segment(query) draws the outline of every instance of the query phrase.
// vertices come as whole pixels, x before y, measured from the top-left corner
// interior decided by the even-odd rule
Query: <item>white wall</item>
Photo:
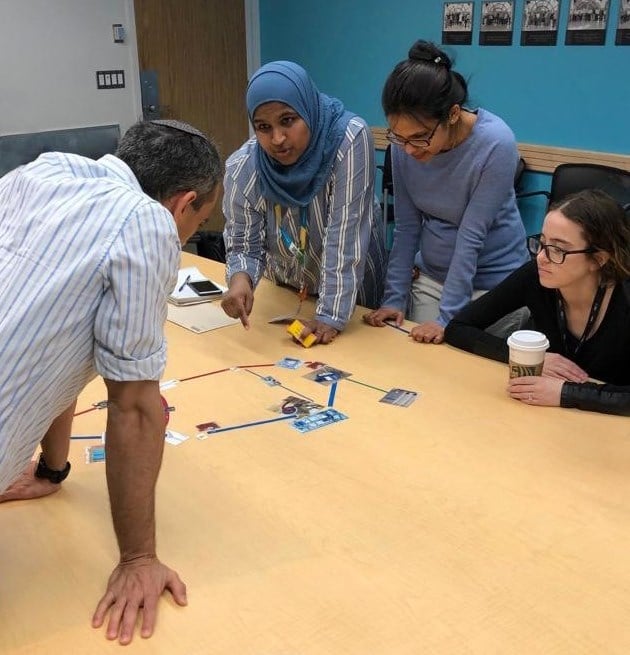
[[[132,0],[0,0],[0,135],[47,130],[118,123],[122,131],[141,117],[137,48]],[[125,89],[96,90],[96,70],[125,70]],[[125,44],[113,43],[112,26],[121,22],[126,30]]]

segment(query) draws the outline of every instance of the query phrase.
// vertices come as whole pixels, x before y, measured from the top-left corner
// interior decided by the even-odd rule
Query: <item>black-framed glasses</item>
[[[415,148],[421,148],[425,149],[429,147],[438,127],[439,127],[440,123],[439,121],[434,127],[428,137],[424,138],[416,138],[406,139],[396,134],[389,129],[387,131],[386,136],[387,140],[393,144],[404,147],[408,144]]]
[[[597,252],[597,248],[591,247],[585,249],[573,250],[566,250],[557,246],[545,244],[541,240],[542,234],[527,237],[527,245],[529,252],[533,255],[537,255],[544,250],[546,258],[553,263],[558,264],[564,263],[566,256],[572,254],[591,254]]]

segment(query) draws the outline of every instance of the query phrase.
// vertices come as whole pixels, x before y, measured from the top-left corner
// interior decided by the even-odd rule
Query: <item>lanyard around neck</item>
[[[280,204],[274,204],[274,211],[277,228],[285,245],[291,254],[296,257],[301,264],[304,264],[308,235],[308,212],[307,207],[300,207],[300,218],[299,241],[299,247],[295,242],[287,230],[282,224],[282,212]]]
[[[569,351],[568,342],[568,329],[563,299],[559,291],[556,292],[557,298],[557,313],[563,348],[566,355],[576,355],[582,347],[593,327],[598,317],[605,294],[606,286],[599,286],[594,298],[586,324],[585,328],[575,347],[572,352]]]

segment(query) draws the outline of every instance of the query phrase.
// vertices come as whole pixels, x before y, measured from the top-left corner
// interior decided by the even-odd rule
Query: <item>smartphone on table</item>
[[[188,282],[188,287],[192,289],[197,295],[202,296],[221,295],[224,291],[216,285],[210,280],[201,280],[199,281],[192,281]]]

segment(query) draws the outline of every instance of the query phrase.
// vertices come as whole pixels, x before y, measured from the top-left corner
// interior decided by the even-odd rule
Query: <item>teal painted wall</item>
[[[473,46],[446,46],[456,61],[455,67],[469,80],[470,105],[484,107],[504,118],[521,142],[630,154],[630,47],[613,46],[620,0],[611,0],[605,46],[563,46],[570,0],[561,0],[558,42],[556,46],[520,46],[520,29],[524,0],[516,0],[514,6],[514,37],[512,46],[478,46],[478,40],[482,1],[474,1]],[[409,47],[418,37],[440,43],[443,5],[439,0],[398,0],[394,3],[375,0],[260,0],[261,42],[261,60],[290,59],[304,65],[322,91],[342,99],[346,105],[373,125],[385,125],[380,105],[380,93],[385,79],[395,64],[406,56]],[[528,231],[535,231],[541,222],[542,202],[532,201],[520,207]],[[550,175],[526,174],[524,189],[548,188]]]

